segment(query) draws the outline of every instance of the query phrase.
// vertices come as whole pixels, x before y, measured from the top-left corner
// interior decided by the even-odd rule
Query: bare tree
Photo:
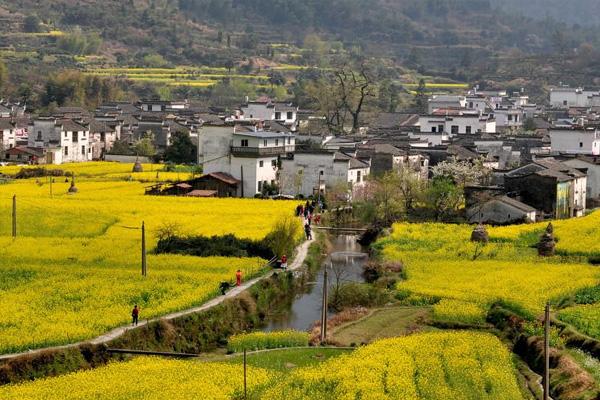
[[[357,71],[350,67],[345,66],[334,72],[335,79],[340,89],[341,103],[344,108],[352,117],[352,131],[355,132],[359,130],[360,126],[360,115],[368,97],[375,97],[375,88],[373,80],[369,73],[367,65],[362,63]]]
[[[331,257],[331,262],[329,268],[330,275],[331,279],[332,289],[331,304],[335,307],[337,306],[340,298],[341,289],[345,281],[349,279],[350,275],[347,263],[346,256],[333,253]]]
[[[376,97],[376,86],[367,65],[363,63],[357,67],[344,65],[307,87],[307,95],[312,99],[323,114],[330,132],[340,134],[344,132],[344,125],[349,118],[352,122],[352,132],[358,131],[360,127],[360,116],[368,99]]]

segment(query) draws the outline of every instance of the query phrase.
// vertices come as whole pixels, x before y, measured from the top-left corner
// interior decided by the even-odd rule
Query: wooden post
[[[327,300],[328,295],[327,290],[328,292],[328,275],[327,268],[326,266],[324,271],[323,286],[323,295],[322,304],[321,327],[321,333],[320,340],[322,344],[326,341],[327,325],[327,320],[328,298]]]
[[[543,382],[544,400],[548,400],[549,398],[549,361],[549,342],[550,320],[550,305],[548,302],[545,307],[544,332],[544,371]]]
[[[12,208],[12,235],[13,239],[16,238],[17,234],[17,214],[16,203],[17,205],[16,199],[16,195],[13,195]]]
[[[146,252],[145,228],[145,224],[143,221],[142,226],[142,245],[141,243],[142,249],[142,276],[146,276],[147,274]]]
[[[320,204],[321,200],[321,188],[320,190],[321,184],[321,171],[318,171],[318,196],[317,207]]]
[[[240,166],[241,170],[241,179],[240,177],[241,184],[240,182],[241,188],[241,197],[244,198],[244,170],[243,165]]]
[[[244,349],[243,357],[244,371],[244,399],[247,400],[247,352],[245,348]]]

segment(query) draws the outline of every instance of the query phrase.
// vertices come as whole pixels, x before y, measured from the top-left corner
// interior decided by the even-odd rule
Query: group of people
[[[316,213],[317,207],[322,210],[322,203],[314,200],[311,201],[307,201],[305,205],[301,204],[297,206],[296,211],[296,216],[304,218],[304,229],[307,240],[312,240],[312,226],[311,226],[313,222],[318,225],[320,222],[321,217],[320,214]]]

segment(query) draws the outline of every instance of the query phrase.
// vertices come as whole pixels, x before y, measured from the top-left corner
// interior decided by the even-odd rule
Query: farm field
[[[249,355],[249,399],[322,399],[326,398],[403,399],[522,399],[513,364],[508,351],[495,337],[487,334],[460,332],[447,332],[414,335],[408,337],[383,340],[349,353],[336,354],[323,349],[297,350],[293,349]],[[4,399],[77,399],[82,398],[109,399],[155,398],[194,399],[201,393],[204,398],[216,399],[239,398],[242,381],[242,366],[238,357],[227,363],[220,362],[202,363],[195,361],[166,361],[153,358],[139,358],[129,362],[113,364],[93,370],[12,386],[0,388],[0,397]],[[289,365],[298,359],[298,365]]]
[[[266,260],[255,258],[196,257],[152,254],[160,229],[166,224],[174,225],[181,235],[214,235],[233,234],[240,238],[262,239],[268,234],[277,220],[292,215],[296,203],[237,199],[198,199],[144,196],[144,183],[111,178],[125,166],[97,164],[78,168],[76,182],[79,193],[72,195],[67,193],[70,184],[57,177],[51,199],[48,184],[42,179],[15,180],[0,186],[0,308],[0,354],[72,342],[93,337],[128,322],[131,309],[136,302],[141,308],[141,318],[145,319],[201,304],[216,294],[220,281],[232,280],[238,267],[248,277],[259,273]],[[141,221],[147,225],[148,277],[141,277]],[[11,238],[11,211],[13,194],[17,196],[17,239]],[[131,163],[125,167],[131,171]]]
[[[27,399],[32,400],[66,400],[93,399],[120,400],[139,399],[158,400],[165,399],[182,400],[203,398],[213,400],[229,400],[236,394],[243,393],[243,375],[241,366],[233,364],[166,360],[154,358],[137,358],[130,362],[116,363],[90,371],[84,371],[55,378],[50,378],[18,386],[0,387],[0,398],[7,400]],[[267,370],[250,367],[248,373],[248,386],[250,390],[261,384],[268,382],[271,374]]]
[[[225,79],[238,79],[252,81],[257,83],[266,82],[270,79],[267,75],[230,73],[224,68],[190,67],[177,67],[173,68],[91,68],[83,71],[87,75],[105,77],[113,77],[121,79],[126,79],[135,82],[143,82],[165,84],[172,86],[205,87],[210,87]]]
[[[383,239],[376,244],[384,259],[404,262],[408,279],[397,284],[397,288],[410,303],[435,303],[433,318],[442,321],[456,321],[468,324],[483,323],[489,307],[498,301],[526,316],[533,317],[540,314],[546,301],[557,304],[564,298],[583,288],[596,287],[600,282],[600,270],[587,262],[587,255],[597,254],[600,244],[584,238],[588,245],[584,250],[579,240],[581,232],[595,231],[600,214],[596,213],[582,219],[556,222],[554,231],[558,241],[558,250],[561,255],[546,259],[539,259],[536,249],[531,248],[546,225],[542,224],[489,229],[491,243],[485,246],[479,246],[470,242],[472,226],[464,225],[426,224],[396,224],[390,237]]]

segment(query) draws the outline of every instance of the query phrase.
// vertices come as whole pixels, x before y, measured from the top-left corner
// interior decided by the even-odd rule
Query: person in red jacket
[[[238,269],[236,273],[236,284],[237,286],[241,286],[242,277],[242,273],[241,270]]]
[[[132,311],[132,325],[138,326],[139,309],[137,305],[135,305]]]
[[[288,269],[287,268],[287,256],[285,255],[283,255],[281,259],[281,268],[284,270]]]

